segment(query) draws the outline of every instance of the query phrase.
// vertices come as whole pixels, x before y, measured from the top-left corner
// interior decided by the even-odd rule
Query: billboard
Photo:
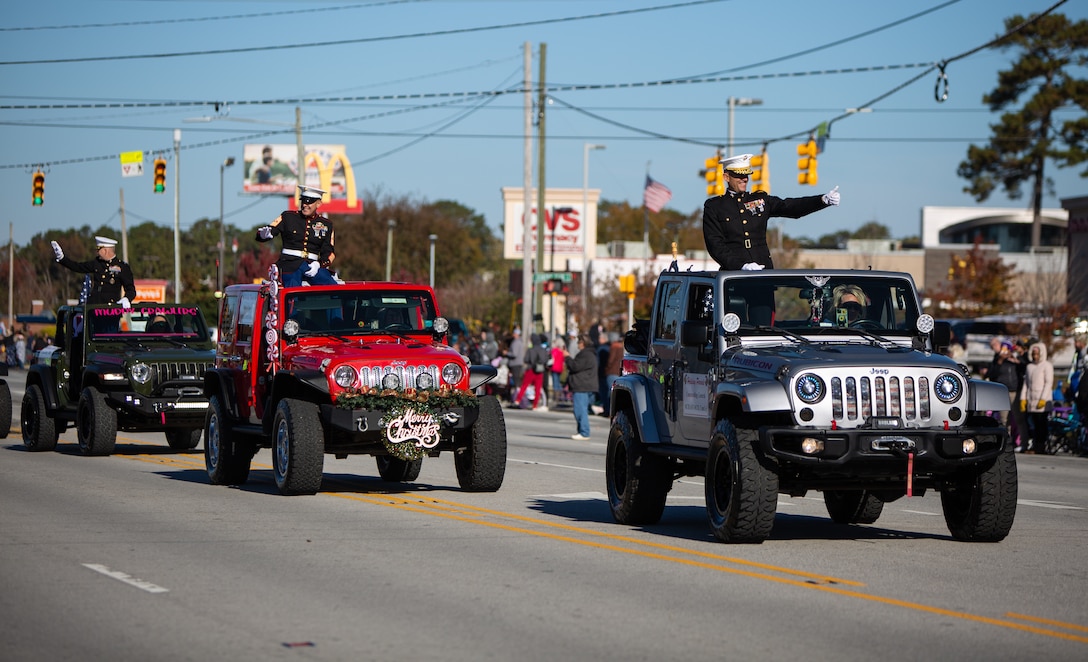
[[[594,259],[596,251],[597,204],[600,194],[600,189],[590,189],[546,188],[543,247],[544,266],[557,270],[561,269],[567,258]],[[524,254],[524,188],[502,187],[504,209],[504,259],[521,259]],[[538,215],[535,206],[535,189],[530,207],[530,254],[535,257],[538,233],[537,228]]]
[[[320,188],[329,192],[322,206],[322,213],[362,213],[362,202],[358,199],[353,170],[344,145],[305,145],[305,175],[303,184]],[[298,146],[294,144],[248,144],[244,146],[243,189],[244,193],[288,196],[294,201],[299,182],[297,174]]]

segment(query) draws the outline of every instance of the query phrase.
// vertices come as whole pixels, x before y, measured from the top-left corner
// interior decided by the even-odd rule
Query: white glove
[[[831,206],[835,206],[839,205],[840,199],[840,195],[838,191],[839,186],[835,186],[831,191],[824,195],[822,199],[824,203]]]
[[[309,264],[309,268],[305,271],[305,276],[310,277],[314,277],[318,272],[320,265],[318,261],[311,261]]]
[[[117,301],[117,305],[118,305],[124,308],[132,308],[131,303],[127,297],[123,297]]]
[[[747,271],[756,271],[763,270],[765,266],[754,262],[750,262],[743,265],[740,269]]]
[[[55,254],[56,261],[60,261],[64,258],[64,254],[59,244],[55,241],[50,241],[51,245]]]
[[[257,233],[259,238],[267,240],[272,238],[272,232],[270,226],[264,226],[259,228]]]

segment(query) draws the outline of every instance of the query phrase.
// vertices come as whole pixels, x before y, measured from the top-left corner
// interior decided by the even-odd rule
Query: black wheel
[[[882,512],[884,502],[871,492],[863,490],[824,490],[823,495],[825,504],[828,514],[835,523],[842,524],[872,524],[878,520]]]
[[[235,440],[229,417],[225,409],[220,394],[210,396],[205,422],[204,435],[204,452],[207,472],[211,483],[215,485],[241,485],[247,482],[251,466],[251,461],[256,449],[254,443]]]
[[[12,421],[12,400],[9,386],[6,381],[0,379],[0,438],[6,438],[10,432]]]
[[[165,430],[165,434],[169,447],[176,450],[190,450],[195,448],[200,442],[202,432],[202,428],[178,428]]]
[[[848,327],[872,331],[880,331],[884,330],[884,326],[875,320],[861,319],[850,323]]]
[[[705,489],[708,518],[715,537],[726,543],[760,543],[769,536],[773,527],[777,504],[778,478],[776,473],[761,462],[755,447],[758,433],[754,430],[736,428],[730,420],[720,420],[716,426],[712,435],[706,468]]]
[[[389,482],[404,482],[413,481],[418,478],[424,459],[406,460],[390,456],[379,455],[375,457],[379,474],[382,479]]]
[[[454,462],[459,485],[463,490],[473,492],[494,492],[500,488],[504,479],[507,456],[507,439],[503,413],[498,399],[493,394],[478,397],[479,415],[471,430],[461,434],[467,442],[454,450]]]
[[[967,542],[996,542],[1004,539],[1011,529],[1015,515],[1018,490],[1018,481],[1015,457],[1011,449],[1002,452],[989,466],[972,474],[967,474],[945,486],[941,490],[941,500],[946,524],[954,539]]]
[[[324,449],[323,431],[317,406],[313,403],[287,398],[280,402],[276,411],[273,427],[273,459],[275,482],[282,495],[314,494],[320,489],[323,471]]]
[[[116,443],[117,423],[117,412],[108,406],[105,396],[92,387],[87,387],[81,392],[77,411],[77,433],[79,446],[84,455],[97,456],[109,456],[113,451]]]
[[[609,433],[606,454],[606,472],[607,494],[612,515],[618,523],[636,525],[657,523],[664,512],[667,495],[672,486],[673,473],[671,465],[667,458],[649,454],[639,438],[627,410],[620,410],[613,418]]]
[[[26,449],[33,452],[51,451],[55,449],[59,437],[54,420],[48,414],[42,390],[36,383],[26,387],[21,407],[21,426],[23,442]]]

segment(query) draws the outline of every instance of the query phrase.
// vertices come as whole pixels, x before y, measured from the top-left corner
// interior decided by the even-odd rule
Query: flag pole
[[[645,255],[648,259],[650,256],[649,239],[649,211],[644,199],[643,210],[644,208],[644,229],[643,238]],[[647,161],[646,172],[647,184],[650,177],[650,161]]]

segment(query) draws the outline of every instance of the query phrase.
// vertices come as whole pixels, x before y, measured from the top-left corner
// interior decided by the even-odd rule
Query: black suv
[[[54,450],[59,436],[73,422],[77,428],[79,448],[86,455],[108,455],[113,452],[118,430],[163,430],[170,448],[182,450],[194,449],[200,442],[207,403],[202,386],[204,373],[214,364],[214,348],[200,308],[184,304],[140,304],[127,309],[114,305],[63,306],[57,313],[57,344],[42,351],[28,373],[21,413],[23,443],[30,452]]]

